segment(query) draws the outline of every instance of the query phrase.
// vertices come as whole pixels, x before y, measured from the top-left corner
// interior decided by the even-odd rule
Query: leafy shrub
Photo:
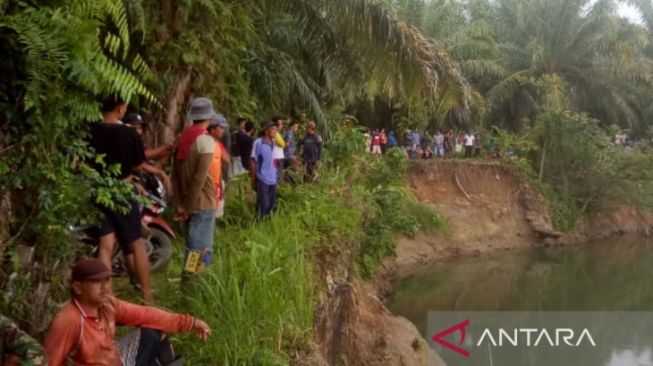
[[[613,145],[610,133],[599,127],[598,122],[584,115],[565,111],[543,110],[537,117],[533,125],[518,136],[500,132],[503,148],[510,146],[521,146],[520,155],[510,160],[528,178],[532,185],[547,197],[551,203],[555,223],[558,229],[566,231],[574,228],[576,224],[585,214],[602,210],[610,206],[621,204],[628,204],[647,209],[653,209],[653,200],[648,197],[653,196],[653,159],[650,154],[636,150],[624,150]]]

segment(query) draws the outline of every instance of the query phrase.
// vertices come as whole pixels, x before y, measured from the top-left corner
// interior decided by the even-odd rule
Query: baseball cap
[[[72,272],[72,281],[77,282],[102,279],[111,277],[111,272],[100,260],[92,258],[94,259],[84,259],[77,262],[73,265]]]
[[[132,113],[128,115],[123,119],[123,123],[131,125],[139,124],[143,124],[146,125],[147,123],[142,117],[140,114],[136,113]]]
[[[268,129],[273,127],[277,127],[275,122],[269,121],[271,122],[267,122],[264,126],[262,130],[263,131],[267,130]]]

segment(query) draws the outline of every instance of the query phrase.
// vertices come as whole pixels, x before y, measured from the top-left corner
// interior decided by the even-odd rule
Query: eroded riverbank
[[[366,284],[368,290],[385,301],[392,292],[394,283],[420,270],[454,258],[471,257],[513,250],[524,250],[541,246],[572,246],[625,235],[649,236],[653,231],[653,214],[640,212],[632,208],[622,207],[595,216],[580,224],[576,230],[568,233],[560,233],[554,230],[547,201],[518,177],[511,169],[498,163],[481,163],[457,161],[414,164],[408,174],[408,183],[417,199],[425,203],[436,205],[450,221],[453,229],[449,236],[437,236],[421,235],[414,237],[399,237],[394,257],[386,259],[373,279]]]

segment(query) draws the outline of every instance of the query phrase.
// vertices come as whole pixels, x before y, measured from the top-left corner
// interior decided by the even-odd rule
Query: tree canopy
[[[533,120],[539,108],[553,106],[587,113],[605,126],[616,124],[640,134],[645,133],[650,125],[651,113],[649,98],[652,92],[651,33],[645,25],[635,24],[617,14],[619,2],[612,0],[553,0],[549,1],[525,0],[472,0],[466,1],[444,0],[387,1],[400,17],[414,24],[429,36],[437,40],[459,64],[462,71],[479,96],[476,100],[477,118],[472,124],[488,124],[506,127],[516,131],[523,128],[525,119]],[[642,11],[644,20],[651,19],[651,4],[647,1],[633,1]]]

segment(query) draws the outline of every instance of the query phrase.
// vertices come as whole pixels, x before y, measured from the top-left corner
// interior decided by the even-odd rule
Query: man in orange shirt
[[[217,206],[216,209],[216,218],[221,218],[224,214],[224,194],[225,182],[222,176],[222,166],[229,161],[228,153],[222,141],[222,138],[225,132],[228,127],[228,123],[226,119],[222,114],[216,113],[211,119],[207,128],[208,134],[214,138],[216,145],[212,162],[209,168],[209,173],[213,180]]]
[[[164,337],[164,333],[193,332],[201,339],[205,339],[212,333],[205,322],[188,315],[169,313],[153,307],[135,305],[118,299],[112,296],[110,270],[98,259],[88,259],[77,262],[73,267],[72,272],[71,299],[54,318],[45,341],[45,350],[50,366],[67,366],[69,358],[74,366],[98,365],[115,366],[154,366],[167,341]],[[141,328],[126,335],[115,343],[113,342],[117,323]]]

